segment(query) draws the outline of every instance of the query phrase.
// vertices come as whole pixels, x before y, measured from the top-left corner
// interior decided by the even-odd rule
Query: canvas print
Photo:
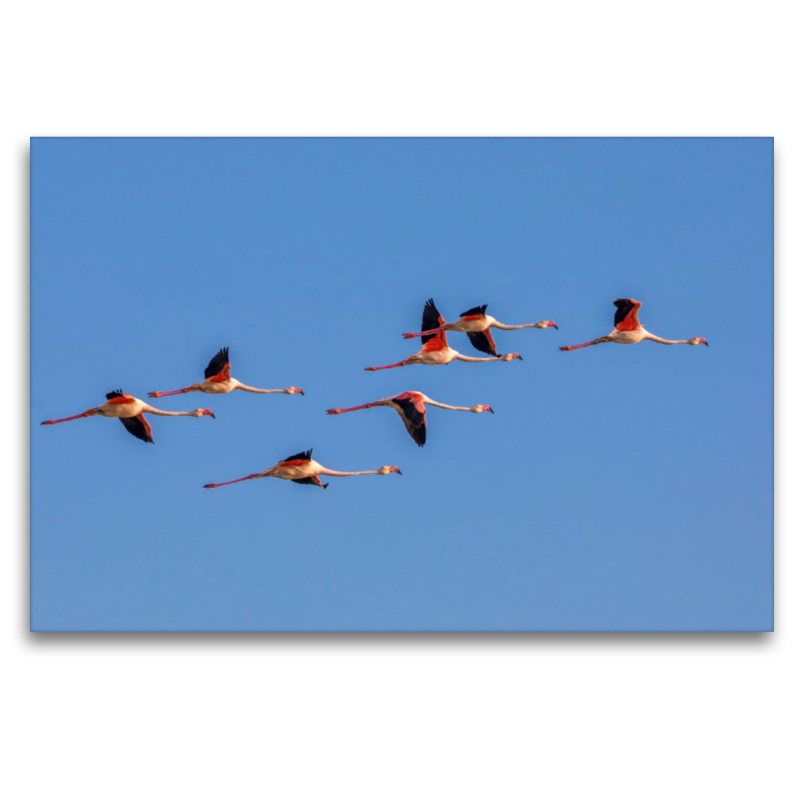
[[[773,628],[773,140],[768,138],[538,139],[35,138],[31,142],[31,630],[43,631],[767,631]]]

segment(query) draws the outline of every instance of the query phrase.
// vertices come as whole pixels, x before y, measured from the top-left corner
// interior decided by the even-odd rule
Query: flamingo
[[[496,357],[498,356],[495,343],[490,331],[492,327],[502,330],[517,330],[525,328],[535,328],[544,329],[550,327],[559,328],[554,321],[541,321],[536,323],[519,325],[507,325],[499,322],[491,316],[484,314],[488,305],[482,305],[461,313],[459,322],[446,323],[440,327],[433,329],[427,333],[435,333],[447,331],[462,332],[467,333],[471,343],[477,350]],[[426,335],[424,332],[402,334],[404,339],[409,339]]]
[[[614,319],[614,330],[608,335],[586,343],[570,346],[560,347],[560,351],[569,351],[603,343],[635,344],[644,340],[648,340],[667,345],[680,344],[688,344],[694,346],[700,344],[709,345],[705,338],[694,338],[687,340],[668,340],[655,336],[647,331],[638,320],[638,309],[642,306],[641,302],[629,298],[615,300],[614,305],[617,309]]]
[[[171,412],[156,409],[139,399],[124,393],[120,389],[106,394],[107,402],[101,406],[89,409],[81,414],[62,419],[44,421],[41,425],[49,425],[94,416],[117,418],[121,421],[130,434],[147,443],[154,443],[151,432],[151,426],[143,414],[148,413],[163,416],[185,416],[198,417],[207,416],[216,417],[210,409],[196,409],[192,411]]]
[[[400,362],[384,366],[366,368],[366,371],[373,371],[404,366],[413,364],[440,365],[448,364],[454,360],[470,362],[503,361],[509,361],[513,359],[522,359],[518,353],[512,353],[499,356],[495,354],[489,358],[477,358],[465,356],[450,348],[447,342],[446,333],[442,326],[446,324],[436,307],[432,298],[425,303],[422,320],[422,337],[423,345],[420,351]],[[434,330],[438,331],[435,333],[427,333]]]
[[[216,394],[228,393],[234,390],[241,390],[256,393],[266,393],[305,394],[299,387],[288,387],[284,389],[267,390],[250,387],[243,384],[230,376],[229,348],[225,347],[220,350],[211,360],[205,370],[204,376],[205,380],[201,383],[195,383],[183,389],[164,392],[148,392],[148,397],[156,398],[197,391]]]
[[[322,475],[336,477],[343,477],[363,475],[386,475],[394,472],[402,474],[397,466],[384,466],[377,470],[356,472],[343,472],[327,469],[311,458],[312,450],[308,450],[291,456],[263,472],[254,474],[235,480],[217,484],[208,484],[203,487],[209,489],[251,479],[271,477],[292,481],[299,484],[317,485],[325,490],[329,484],[323,484],[317,476]]]
[[[329,409],[326,413],[330,415],[335,415],[368,408],[384,406],[395,409],[400,416],[408,432],[414,441],[421,447],[426,443],[426,404],[445,409],[476,413],[489,412],[494,413],[491,407],[487,405],[477,405],[470,407],[459,407],[438,403],[420,392],[408,391],[400,394],[362,405],[354,407],[339,409]]]

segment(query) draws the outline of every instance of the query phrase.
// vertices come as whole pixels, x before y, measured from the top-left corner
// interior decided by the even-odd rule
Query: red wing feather
[[[124,393],[120,390],[119,390],[106,394],[108,404],[126,404],[134,401],[134,398],[130,395]]]
[[[208,379],[212,382],[224,382],[230,379],[230,372],[231,366],[228,362],[218,374]]]
[[[431,352],[444,350],[448,349],[448,345],[446,337],[446,332],[443,331],[430,337],[427,342],[423,345],[422,350],[424,352]],[[444,324],[443,319],[441,324]]]
[[[302,452],[291,456],[287,459],[279,462],[279,466],[299,466],[307,463],[311,461],[311,455],[313,451],[311,448],[309,451]]]
[[[617,330],[624,331],[632,331],[636,330],[641,326],[638,320],[638,310],[643,303],[630,299],[617,299],[614,303],[617,309],[614,319],[614,325]]]

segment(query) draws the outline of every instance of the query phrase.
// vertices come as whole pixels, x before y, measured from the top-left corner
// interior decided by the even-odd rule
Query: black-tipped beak
[[[495,413],[491,407],[487,409],[489,410],[488,411],[493,414]]]
[[[209,415],[214,419],[216,419],[215,414],[213,412]]]
[[[704,344],[708,347],[709,345],[707,341],[705,341]]]
[[[398,468],[397,473],[397,474],[402,475],[402,473]]]
[[[519,360],[521,360],[522,362],[523,359],[521,355],[518,355]]]
[[[304,392],[301,388],[299,391],[300,394],[304,396]]]
[[[557,324],[555,324],[551,327],[553,327],[557,330],[559,329]]]

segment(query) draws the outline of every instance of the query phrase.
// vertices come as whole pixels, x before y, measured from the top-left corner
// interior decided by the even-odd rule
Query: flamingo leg
[[[445,332],[451,329],[445,327],[441,327],[433,329],[422,332],[412,333],[404,333],[402,339],[410,339],[430,335],[434,335],[440,332]]]
[[[177,390],[162,392],[152,392],[148,393],[148,397],[156,398],[186,393],[188,392],[188,389],[180,389],[182,390]]]
[[[340,409],[329,409],[325,412],[330,415],[333,415],[350,412],[358,410],[367,409],[382,404],[376,403],[370,403],[362,405],[348,408]]]
[[[78,419],[90,416],[88,411],[81,414],[61,419],[47,421],[40,423],[43,425],[50,425],[54,424]]]
[[[263,476],[259,473],[260,474],[254,474],[232,481],[222,483],[214,484],[207,484],[202,488],[216,488],[221,486],[228,485],[238,482],[261,477]]]
[[[584,348],[590,346],[606,342],[607,341],[604,337],[596,340],[585,343],[572,346],[566,346],[558,348],[561,351],[570,351]]]
[[[405,366],[409,363],[411,363],[406,360],[393,364],[379,367],[373,367],[365,368],[365,371],[375,371],[392,368]]]

